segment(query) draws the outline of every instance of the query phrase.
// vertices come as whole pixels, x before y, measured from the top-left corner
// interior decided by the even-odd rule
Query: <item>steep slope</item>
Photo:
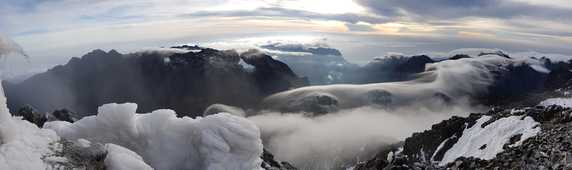
[[[179,53],[157,52],[146,52],[123,55],[115,51],[106,52],[99,50],[92,51],[81,58],[74,58],[65,65],[56,67],[17,84],[5,83],[9,108],[14,111],[28,104],[42,112],[49,112],[59,109],[66,108],[85,115],[96,113],[97,107],[107,103],[122,102],[132,102],[140,104],[139,111],[146,112],[163,108],[170,108],[190,116],[196,116],[201,115],[203,110],[210,105],[216,103],[226,104],[248,108],[253,107],[264,97],[270,94],[306,85],[306,80],[298,77],[290,70],[288,66],[261,53],[247,53],[240,55],[233,51],[220,51],[212,49],[203,49],[193,52]],[[254,69],[250,70],[240,65],[241,60],[253,65]]]
[[[568,134],[572,132],[571,123],[572,118],[570,114],[572,110],[560,106],[537,107],[506,109],[494,109],[486,113],[472,114],[468,117],[455,117],[434,125],[430,130],[414,134],[406,139],[404,143],[379,152],[375,158],[357,165],[355,169],[361,170],[402,168],[413,169],[503,169],[542,169],[546,168],[557,169],[568,169],[572,167],[566,156],[572,153],[572,148],[569,147],[572,141]]]

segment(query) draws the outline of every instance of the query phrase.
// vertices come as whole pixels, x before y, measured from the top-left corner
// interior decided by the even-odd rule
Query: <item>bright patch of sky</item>
[[[566,0],[545,1],[541,0],[441,0],[430,3],[423,0],[408,0],[404,1],[388,0],[131,0],[3,0],[0,4],[0,33],[6,34],[17,42],[30,54],[32,61],[45,65],[62,64],[70,57],[79,56],[93,49],[118,49],[127,51],[140,48],[168,46],[183,44],[200,44],[233,42],[249,39],[276,37],[311,37],[315,39],[326,39],[328,45],[340,49],[348,61],[366,62],[372,58],[394,52],[407,54],[445,52],[460,48],[497,48],[509,51],[536,51],[546,53],[557,53],[572,55],[572,4]]]

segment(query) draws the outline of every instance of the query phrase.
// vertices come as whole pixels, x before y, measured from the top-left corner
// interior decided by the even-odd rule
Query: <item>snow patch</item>
[[[115,144],[106,144],[105,147],[107,151],[107,155],[104,161],[106,168],[113,170],[152,170],[153,168],[146,164],[140,156],[136,153],[132,151]]]
[[[572,60],[572,56],[565,55],[561,54],[547,53],[543,53],[532,51],[528,51],[530,52],[523,52],[511,53],[511,57],[516,58],[532,58],[532,57],[536,58],[540,58],[544,57],[549,59],[554,62],[558,62],[562,61],[563,62],[567,62],[570,60]]]
[[[543,106],[558,105],[564,107],[571,108],[572,106],[572,98],[551,98],[543,101],[538,104],[539,106]]]
[[[454,56],[457,55],[467,55],[471,57],[478,57],[483,54],[495,54],[500,53],[505,54],[507,53],[499,49],[495,49],[479,48],[460,48],[462,49],[457,49],[449,52],[449,55],[448,53],[449,58]]]
[[[141,114],[136,114],[137,104],[108,104],[101,106],[98,110],[98,115],[86,117],[74,123],[60,121],[47,123],[44,127],[55,130],[62,137],[68,139],[78,139],[83,138],[93,142],[104,143],[110,143],[125,147],[139,154],[150,165],[157,170],[166,169],[260,169],[262,160],[258,157],[262,154],[262,144],[258,127],[243,117],[236,116],[226,113],[221,113],[193,119],[188,117],[178,118],[173,110],[158,110],[151,113]],[[111,155],[134,162],[138,162],[136,157],[131,154],[122,151],[116,155]]]
[[[522,134],[520,140],[508,147],[519,146],[525,140],[536,135],[540,132],[540,127],[536,126],[540,123],[535,121],[530,117],[516,116],[512,116],[499,119],[490,124],[486,125],[483,129],[481,126],[492,118],[489,116],[483,116],[470,128],[464,130],[463,134],[455,145],[446,152],[442,160],[439,164],[442,166],[454,161],[460,157],[473,157],[488,160],[492,159],[499,153],[503,151],[503,146],[509,143],[511,137]]]
[[[42,158],[42,157],[51,155],[55,153],[52,144],[59,140],[59,138],[56,133],[50,130],[40,129],[35,125],[18,117],[12,117],[6,106],[6,99],[2,88],[0,85],[0,169],[46,169],[50,167]],[[51,158],[46,161],[62,161],[60,158]]]

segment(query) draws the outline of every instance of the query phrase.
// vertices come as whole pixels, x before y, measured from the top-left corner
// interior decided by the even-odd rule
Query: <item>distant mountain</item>
[[[572,77],[572,63],[560,61],[554,62],[544,59],[515,59],[502,52],[480,52],[475,55],[465,54],[455,54],[454,56],[464,55],[466,57],[438,61],[434,61],[425,55],[408,57],[396,56],[377,59],[365,66],[344,73],[345,80],[349,84],[340,84],[304,87],[272,95],[265,99],[263,103],[267,108],[287,112],[295,112],[302,111],[322,114],[343,109],[373,106],[385,109],[391,109],[399,107],[408,107],[414,104],[438,108],[453,104],[515,107],[515,101],[520,101],[520,106],[538,103],[540,100],[533,97],[537,94],[563,87],[565,82]]]
[[[90,114],[96,113],[98,106],[108,103],[115,103],[132,102],[140,104],[140,113],[165,108],[169,108],[185,115],[193,116],[202,115],[203,110],[212,104],[219,103],[248,108],[255,107],[259,100],[270,94],[307,85],[307,80],[299,77],[285,64],[259,52],[251,51],[241,54],[234,51],[221,51],[213,49],[202,48],[198,51],[182,53],[160,52],[145,52],[129,54],[121,54],[113,50],[107,52],[100,50],[95,50],[79,58],[73,58],[67,64],[55,67],[46,72],[34,76],[19,83],[4,82],[9,108],[15,112],[19,108],[29,105],[41,112],[51,112],[59,109],[66,108],[77,113]],[[248,65],[252,65],[253,69],[244,68],[241,61]]]
[[[299,75],[308,77],[312,85],[341,84],[339,83],[361,84],[411,80],[414,74],[424,72],[426,64],[433,63],[432,59],[425,55],[411,56],[398,56],[378,57],[364,66],[360,66],[347,61],[339,50],[319,44],[300,44],[278,43],[272,43],[258,46],[267,53],[274,56],[278,60],[282,61],[287,64]]]

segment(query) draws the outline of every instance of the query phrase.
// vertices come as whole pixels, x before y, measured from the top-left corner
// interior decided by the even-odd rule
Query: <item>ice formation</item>
[[[67,158],[58,156],[57,152],[63,152],[60,142],[60,137],[52,130],[39,128],[35,125],[18,117],[12,117],[9,112],[6,106],[6,98],[0,85],[0,169],[59,169],[66,168],[60,164],[68,162]],[[106,150],[108,154],[105,160],[106,168],[112,170],[143,169],[152,169],[144,163],[138,155],[120,146],[110,144],[106,144]]]
[[[106,168],[113,170],[152,170],[153,168],[146,164],[141,157],[136,153],[123,147],[113,144],[106,144],[105,148],[107,151],[107,155],[104,161]]]
[[[61,138],[72,140],[78,140],[80,144],[88,146],[91,142],[104,143],[107,155],[104,161],[106,168],[111,170],[156,169],[260,169],[262,149],[259,129],[252,123],[244,118],[224,113],[215,114],[202,118],[193,119],[186,117],[178,119],[172,110],[160,110],[147,114],[135,114],[137,105],[133,104],[111,104],[100,107],[100,115],[88,117],[73,123],[59,121],[46,123],[44,130],[35,125],[18,117],[12,117],[6,106],[6,99],[0,85],[0,169],[53,169],[64,168],[59,163],[69,161],[64,157],[55,156],[63,150],[60,143]]]
[[[534,121],[531,117],[525,116],[512,116],[499,119],[487,125],[483,129],[482,125],[488,122],[493,117],[487,116],[483,116],[471,127],[464,130],[462,135],[456,143],[445,154],[439,165],[445,165],[450,162],[451,162],[460,157],[473,157],[488,160],[492,159],[499,153],[503,151],[503,146],[509,143],[511,138],[517,135],[521,135],[519,140],[509,145],[509,147],[519,146],[523,141],[531,137],[536,136],[536,134],[540,132],[540,127],[536,126],[540,123]]]
[[[221,113],[193,119],[188,117],[178,118],[173,110],[159,110],[146,114],[136,114],[137,104],[107,104],[98,109],[99,115],[86,117],[74,123],[62,122],[48,122],[45,127],[56,131],[62,137],[68,139],[78,139],[83,138],[93,142],[104,143],[111,143],[125,147],[139,154],[150,165],[157,170],[168,169],[259,169],[262,161],[259,157],[262,153],[262,145],[258,127],[246,119],[226,113]]]
[[[0,85],[0,169],[45,169],[49,167],[41,158],[52,154],[56,151],[50,148],[59,138],[56,133],[50,130],[41,129],[29,122],[16,117],[12,117],[6,106],[6,99],[2,88]]]

